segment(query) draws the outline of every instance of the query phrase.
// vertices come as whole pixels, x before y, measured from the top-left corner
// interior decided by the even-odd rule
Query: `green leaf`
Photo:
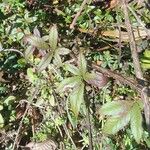
[[[3,110],[3,105],[0,104],[0,111]]]
[[[25,59],[23,58],[19,59],[18,58],[17,62],[20,66],[21,67],[25,67],[27,63]]]
[[[58,54],[54,54],[56,55],[52,58],[55,58],[53,60],[53,64],[57,66],[58,67],[62,66],[62,62],[61,58]]]
[[[62,92],[69,88],[73,88],[75,86],[79,83],[80,83],[81,79],[77,76],[73,76],[75,77],[70,77],[63,80],[59,85],[57,89],[58,92]]]
[[[138,103],[136,102],[133,106],[130,112],[131,116],[130,125],[132,133],[137,143],[139,143],[142,137],[143,131],[142,124],[142,120],[141,109]]]
[[[145,50],[144,55],[145,57],[150,58],[150,50]]]
[[[81,105],[84,101],[84,84],[82,83],[80,84],[75,88],[74,89],[70,94],[70,100],[71,108],[75,116],[78,117],[78,113],[79,115]]]
[[[112,117],[108,119],[107,120],[104,126],[103,131],[104,133],[109,134],[115,134],[120,130],[122,129],[129,123],[130,119],[130,113],[127,113],[123,115],[118,117]]]
[[[67,63],[65,65],[65,70],[69,71],[70,72],[75,75],[79,75],[79,69],[75,66],[71,64]]]
[[[32,55],[34,50],[35,50],[34,46],[28,46],[27,49],[26,49],[24,54],[26,59],[27,59]]]
[[[42,71],[48,66],[52,59],[53,55],[52,53],[47,53],[42,59],[38,66],[38,72],[41,72]]]
[[[69,102],[67,98],[66,107],[67,115],[70,122],[74,129],[75,128],[77,127],[77,118],[70,114],[69,109]]]
[[[95,78],[97,76],[93,73],[86,72],[84,78],[85,81],[91,80]]]
[[[115,115],[119,115],[127,111],[128,111],[129,107],[130,109],[129,104],[131,102],[119,101],[111,101],[113,102],[109,102],[105,104],[101,107],[100,112],[102,115],[110,115],[114,116]]]
[[[31,35],[33,36],[30,36],[26,37],[26,41],[28,42],[33,46],[37,47],[39,49],[45,50],[49,49],[49,46],[48,45],[42,38],[38,37]]]
[[[145,69],[150,69],[150,63],[142,63],[142,68]]]
[[[87,70],[87,63],[83,54],[84,53],[80,53],[79,55],[78,62],[79,69],[82,75],[86,75],[85,74]]]
[[[50,46],[52,49],[53,50],[55,50],[57,48],[58,36],[57,26],[55,25],[53,25],[50,30],[49,36],[49,40]]]
[[[27,75],[28,79],[31,83],[35,83],[33,82],[37,81],[38,78],[36,74],[34,73],[33,68],[28,68],[27,71]]]
[[[4,125],[4,119],[2,115],[0,113],[0,127],[1,129]]]
[[[4,100],[4,104],[8,106],[11,102],[12,101],[13,101],[17,98],[14,96],[10,96]]]
[[[59,55],[66,55],[70,53],[70,50],[66,48],[61,47],[63,48],[58,48],[57,50]]]

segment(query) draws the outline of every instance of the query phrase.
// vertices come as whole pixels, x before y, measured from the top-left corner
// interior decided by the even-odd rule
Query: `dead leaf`
[[[10,82],[8,81],[3,78],[4,72],[2,71],[0,71],[0,82],[5,82],[3,83]]]
[[[95,74],[95,78],[91,79],[86,81],[87,83],[100,89],[104,87],[108,82],[108,77],[105,76],[101,73],[97,72]]]
[[[96,33],[100,36],[103,36],[111,38],[115,41],[118,41],[119,39],[119,30],[117,29],[113,30],[109,30],[100,32],[102,33]],[[147,35],[146,31],[142,28],[136,28],[138,29],[134,29],[133,31],[135,38],[136,42],[137,41],[141,39],[145,39],[147,36]],[[130,40],[128,34],[128,32],[121,31],[121,41],[124,42],[129,42]],[[89,30],[79,28],[79,31],[83,33],[88,33],[94,35],[96,35],[94,30],[92,29],[87,29]]]
[[[35,142],[31,142],[26,145],[27,148],[30,148],[30,150],[56,150],[57,146],[55,142],[49,139],[50,140],[48,140],[41,142],[37,143]]]

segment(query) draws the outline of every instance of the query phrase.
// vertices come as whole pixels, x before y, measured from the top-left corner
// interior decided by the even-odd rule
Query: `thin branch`
[[[124,11],[125,22],[128,34],[130,41],[130,45],[132,57],[134,66],[135,72],[136,77],[140,79],[143,79],[143,76],[139,61],[139,59],[137,51],[137,47],[135,42],[135,38],[132,30],[131,24],[129,18],[127,6],[127,4],[126,0],[122,0],[123,7]]]
[[[28,112],[30,105],[31,104],[27,103],[26,109],[24,113],[20,122],[19,127],[17,131],[17,132],[14,142],[12,150],[15,150],[16,149],[16,145],[18,145],[18,142],[19,134],[23,125],[23,122]],[[35,91],[32,97],[31,96],[31,101],[33,101],[33,100],[38,93],[39,91],[39,87],[37,87],[36,86]]]
[[[93,68],[97,71],[102,73],[107,76],[119,81],[122,83],[127,85],[138,91],[140,94],[142,92],[143,86],[142,86],[135,81],[136,80],[130,79],[128,78],[130,77],[126,77],[116,73],[108,69],[103,68],[95,64],[92,64],[92,68]]]
[[[16,49],[10,48],[12,49],[4,49],[0,51],[1,52],[10,51],[19,53],[23,58],[24,56],[24,54],[18,50]]]
[[[135,74],[137,79],[144,80],[142,71],[140,66],[140,62],[139,60],[137,46],[135,40],[135,39],[131,25],[129,18],[128,11],[128,4],[127,0],[122,0],[123,8],[124,12],[125,22],[128,34],[130,40],[129,44],[130,42],[130,46],[133,62],[134,67],[135,71]],[[147,127],[150,132],[150,107],[148,94],[146,92],[142,92],[141,94],[141,98],[143,102],[144,106],[144,113]]]
[[[150,39],[150,30],[145,27],[146,26],[137,15],[135,11],[129,6],[127,6],[130,11],[136,19],[137,21],[143,28],[147,34]]]
[[[81,13],[84,8],[84,7],[89,0],[84,0],[81,5],[79,10],[76,14],[70,26],[70,29],[74,29],[74,27],[78,18],[79,17]]]
[[[86,107],[86,121],[88,129],[88,132],[89,136],[88,134],[89,138],[89,150],[93,150],[93,146],[92,133],[91,123],[90,116],[90,107],[89,109],[90,105],[90,101],[86,92],[86,89],[85,91],[85,95],[84,96]]]
[[[58,106],[58,112],[61,117],[63,117],[62,114],[62,110],[59,105],[59,96],[58,98],[57,94],[54,89],[52,85],[51,84],[50,82],[51,87],[52,87],[54,97],[57,102]],[[63,124],[63,127],[66,134],[70,140],[75,150],[77,149],[77,148],[71,136],[70,135],[70,134],[66,125],[67,124]]]

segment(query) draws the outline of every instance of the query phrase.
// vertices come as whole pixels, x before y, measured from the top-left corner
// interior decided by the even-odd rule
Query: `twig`
[[[80,15],[84,7],[89,0],[84,0],[81,5],[79,10],[76,14],[70,26],[70,29],[74,29],[74,27],[76,23],[77,19]]]
[[[144,78],[143,79],[143,74],[140,66],[139,59],[137,51],[137,48],[134,35],[132,29],[131,24],[129,18],[127,6],[128,4],[126,0],[122,0],[123,8],[124,10],[125,22],[128,34],[130,41],[130,46],[133,62],[134,67],[135,71],[136,78],[139,79],[143,80]],[[144,106],[144,113],[147,127],[150,132],[150,108],[148,98],[149,100],[147,93],[143,92],[142,91],[141,98],[142,99]],[[144,97],[143,95],[144,93]],[[147,106],[148,104],[148,108]]]
[[[1,52],[10,51],[19,53],[20,55],[24,57],[24,54],[18,50],[16,49],[10,48],[12,49],[4,49],[0,51]]]
[[[66,134],[70,140],[75,150],[77,149],[77,148],[71,136],[70,135],[70,134],[67,128],[66,124],[63,124],[63,127]],[[58,112],[62,118],[62,109],[60,108],[57,94],[53,88],[53,94],[55,98],[56,102],[57,100],[58,106]],[[51,87],[52,87],[52,86],[51,85]]]
[[[123,7],[124,11],[125,18],[125,22],[128,34],[130,41],[130,45],[132,57],[134,66],[135,72],[136,77],[140,79],[143,79],[143,75],[141,69],[139,61],[139,59],[137,51],[137,46],[136,46],[134,34],[133,34],[131,25],[128,14],[127,4],[126,0],[122,0]]]
[[[124,84],[128,85],[139,92],[140,94],[142,92],[143,86],[142,86],[135,81],[136,80],[130,79],[129,78],[116,73],[108,69],[103,68],[95,64],[92,64],[92,68],[93,68],[97,71],[102,73],[107,76],[119,81]]]
[[[93,146],[92,133],[91,125],[90,116],[90,111],[89,106],[90,102],[88,98],[87,93],[85,93],[84,97],[86,106],[86,120],[88,128],[89,140],[89,150],[93,150]],[[84,91],[86,92],[86,90]]]
[[[14,144],[12,150],[15,150],[17,143],[18,145],[18,140],[19,134],[21,130],[23,123],[24,120],[28,112],[30,105],[31,104],[27,103],[26,109],[24,113],[20,122],[19,127],[17,131],[16,138],[15,136]],[[36,86],[35,91],[31,99],[32,102],[33,100],[38,93],[39,89],[39,87],[37,87]]]
[[[138,22],[143,28],[147,34],[150,39],[150,30],[145,27],[145,25],[137,15],[133,9],[129,6],[127,6],[130,11],[136,19]]]
[[[25,111],[20,122],[18,130],[15,138],[14,143],[12,150],[15,150],[16,146],[17,144],[18,146],[18,140],[19,134],[21,130],[23,123],[24,120],[26,115],[27,115],[28,110],[30,105],[28,103]]]

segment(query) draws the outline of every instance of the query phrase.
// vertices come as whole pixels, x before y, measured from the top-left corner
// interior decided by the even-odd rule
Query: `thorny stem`
[[[90,118],[90,107],[89,109],[90,100],[89,100],[85,89],[84,92],[85,90],[84,98],[86,106],[86,120],[88,128],[89,140],[89,150],[93,150],[93,146],[92,135],[91,123]]]
[[[137,48],[134,35],[133,32],[129,18],[127,4],[128,6],[128,4],[127,0],[122,0],[123,8],[124,10],[125,22],[128,34],[130,41],[131,54],[132,54],[133,63],[135,71],[136,78],[139,79],[143,80],[144,78],[143,79],[143,74],[140,66],[139,59],[138,55]],[[144,107],[144,111],[146,123],[148,129],[150,132],[150,106],[148,98],[149,100],[149,98],[146,92],[145,91],[146,90],[143,90],[144,92],[141,93],[141,98],[143,101]],[[143,95],[144,93],[144,97]]]

